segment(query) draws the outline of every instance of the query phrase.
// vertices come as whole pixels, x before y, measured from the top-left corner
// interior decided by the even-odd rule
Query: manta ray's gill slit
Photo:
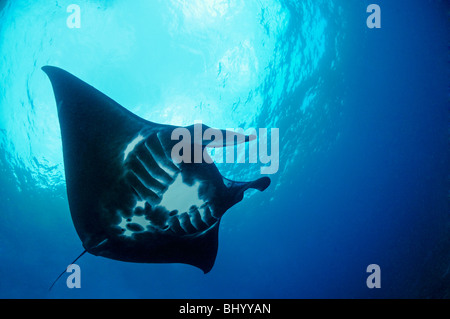
[[[145,139],[140,133],[135,139],[128,144],[124,152],[124,157],[123,161],[126,161],[128,157],[129,154],[135,149],[137,145]]]
[[[167,188],[167,187],[164,182],[159,181],[151,172],[147,170],[147,169],[143,163],[141,163],[142,165],[146,170],[147,171],[137,173],[136,171],[136,174],[140,174],[138,176],[143,182],[145,186],[154,192],[160,197],[162,196],[162,192],[163,194]]]
[[[220,218],[217,218],[213,215],[212,210],[209,206],[208,203],[206,203],[200,207],[199,210],[200,215],[201,219],[206,225],[211,226],[215,224],[219,219]]]
[[[161,139],[157,133],[153,147],[150,147],[147,142],[144,143],[146,148],[154,160],[158,162],[158,166],[167,174],[173,179],[175,178],[176,174],[180,172],[180,168],[174,164],[172,159],[167,155],[161,142]]]
[[[169,174],[168,176],[167,172],[161,169],[160,168],[161,172],[154,172],[158,170],[157,168],[153,168],[153,170],[150,169],[148,164],[138,156],[136,156],[139,162],[142,166],[153,179],[157,182],[163,187],[168,183],[167,179],[173,179]],[[166,180],[161,177],[162,174],[167,174],[168,178],[166,178]],[[155,163],[155,165],[159,165],[157,164]],[[154,174],[151,173],[153,172]]]
[[[149,198],[156,202],[160,201],[162,195],[163,189],[159,188],[145,180],[139,175],[132,171],[132,175],[137,179],[138,183],[136,186],[141,186],[140,189],[135,189],[143,199],[145,199]],[[144,187],[144,190],[142,190],[142,187]]]

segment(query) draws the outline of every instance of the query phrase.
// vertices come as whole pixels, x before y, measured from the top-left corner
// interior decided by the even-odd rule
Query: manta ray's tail
[[[49,290],[50,292],[51,290],[56,283],[62,276],[66,271],[65,269],[56,279],[50,287]],[[88,250],[84,250],[71,264],[71,265],[76,263],[87,251]]]

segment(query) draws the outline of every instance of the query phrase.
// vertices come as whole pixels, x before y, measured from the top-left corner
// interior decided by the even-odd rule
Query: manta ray
[[[141,263],[182,263],[192,265],[208,273],[214,265],[218,249],[218,232],[221,219],[225,212],[243,199],[244,191],[251,188],[263,191],[270,185],[270,179],[265,177],[249,182],[232,181],[222,176],[213,161],[191,162],[181,162],[174,157],[171,151],[177,141],[171,140],[172,133],[177,126],[154,123],[139,117],[93,87],[68,72],[56,67],[46,66],[41,69],[47,74],[51,82],[55,96],[61,132],[67,194],[71,216],[77,233],[85,250],[74,262],[85,253],[121,261]],[[192,139],[192,147],[222,147],[227,145],[215,145],[201,138]],[[243,141],[248,143],[253,137],[244,135]],[[193,125],[185,128],[191,131],[195,130]],[[205,125],[201,125],[202,131],[210,128]]]

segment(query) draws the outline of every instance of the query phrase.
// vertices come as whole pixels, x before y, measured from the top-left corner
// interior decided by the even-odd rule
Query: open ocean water
[[[450,298],[449,122],[449,84],[450,6],[448,1],[398,1],[376,0],[381,9],[381,29],[367,28],[369,1],[313,0],[159,0],[75,0],[48,1],[0,0],[0,298]],[[219,250],[214,268],[206,276],[199,269],[183,264],[132,264],[85,254],[77,263],[81,268],[81,289],[67,289],[64,276],[49,293],[49,285],[83,249],[72,222],[67,199],[59,124],[52,87],[41,67],[49,64],[67,69],[146,120],[175,125],[189,125],[199,120],[214,128],[280,128],[279,171],[271,176],[272,184],[264,193],[252,192],[224,215],[219,231]],[[240,181],[260,177],[259,164],[217,164],[223,176]],[[375,263],[381,268],[381,288],[368,289],[366,267]],[[77,4],[81,10],[81,28],[68,28],[68,5]]]

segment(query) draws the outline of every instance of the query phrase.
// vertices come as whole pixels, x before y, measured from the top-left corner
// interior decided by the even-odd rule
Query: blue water
[[[81,10],[81,29],[68,29],[66,6],[76,1],[44,1],[0,0],[0,298],[450,298],[449,154],[448,150],[449,62],[450,7],[446,1],[375,1],[381,6],[382,29],[369,29],[366,25],[368,1],[209,0],[181,1],[113,1],[77,0]],[[280,170],[272,177],[272,185],[263,193],[252,193],[224,215],[219,234],[219,250],[214,268],[207,276],[192,266],[177,264],[129,264],[86,254],[80,260],[82,289],[67,289],[64,278],[48,293],[52,281],[83,250],[72,223],[67,201],[59,126],[51,84],[40,68],[45,65],[55,65],[72,72],[143,118],[157,122],[185,126],[200,120],[209,126],[227,128],[280,128]],[[219,164],[224,176],[241,180],[259,177],[259,165]],[[377,263],[381,269],[381,289],[366,288],[366,266]]]

